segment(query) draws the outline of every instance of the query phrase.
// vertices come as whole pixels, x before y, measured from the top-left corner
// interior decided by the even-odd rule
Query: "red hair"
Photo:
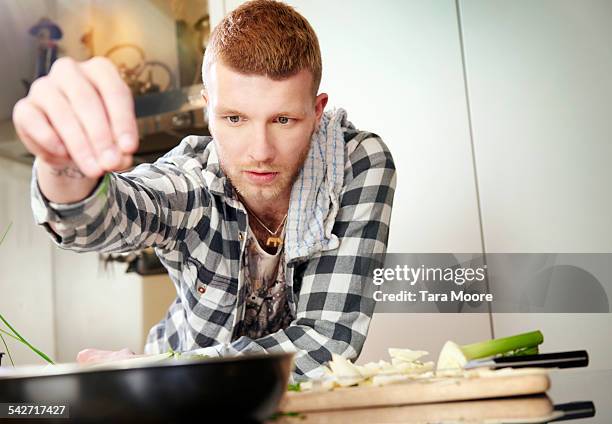
[[[292,76],[305,69],[311,72],[313,79],[313,90],[315,97],[321,81],[322,67],[321,55],[317,36],[307,20],[290,6],[274,0],[254,0],[243,4],[226,16],[214,29],[205,52],[202,71],[203,81],[206,88],[206,77],[212,64],[218,61],[240,73],[260,75],[276,80],[281,80]]]

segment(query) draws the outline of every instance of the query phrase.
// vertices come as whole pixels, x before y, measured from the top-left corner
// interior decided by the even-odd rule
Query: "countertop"
[[[450,422],[488,423],[499,422],[552,422],[552,420],[537,421],[519,420],[514,421],[504,420],[491,420],[489,405],[493,408],[503,404],[504,400],[487,400],[468,402],[456,402],[371,409],[367,408],[341,411],[281,415],[269,423],[327,423],[348,422],[355,424],[368,422],[373,423]],[[551,385],[545,396],[526,396],[513,398],[516,405],[533,405],[538,402],[543,401],[552,403],[557,411],[563,405],[586,406],[587,416],[590,402],[594,408],[594,416],[586,418],[577,418],[569,419],[557,418],[554,422],[566,421],[573,423],[612,423],[612,370],[581,369],[554,369],[549,372]],[[482,411],[482,417],[479,418],[478,411]],[[456,415],[451,414],[456,410]],[[437,414],[440,410],[444,413]],[[420,417],[417,421],[414,417]]]

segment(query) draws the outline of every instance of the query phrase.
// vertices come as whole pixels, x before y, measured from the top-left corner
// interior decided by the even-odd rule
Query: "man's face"
[[[255,202],[276,200],[281,196],[288,197],[293,183],[298,175],[308,152],[312,134],[318,124],[328,98],[324,93],[313,98],[311,73],[306,70],[282,81],[276,81],[264,76],[241,74],[217,61],[211,65],[207,80],[207,91],[202,93],[207,103],[210,132],[216,142],[222,168],[240,195],[247,200]]]

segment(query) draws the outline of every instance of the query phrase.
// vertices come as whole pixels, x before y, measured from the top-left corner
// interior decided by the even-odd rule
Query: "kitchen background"
[[[536,1],[446,0],[381,1],[351,0],[289,0],[311,23],[319,35],[324,65],[322,89],[330,95],[330,106],[344,107],[357,127],[379,133],[393,152],[399,174],[388,252],[441,252],[464,253],[612,252],[612,167],[608,166],[612,157],[612,47],[612,3],[608,1],[540,0]],[[197,95],[199,60],[210,30],[226,14],[242,2],[231,0],[129,0],[2,0],[0,8],[0,232],[12,222],[12,228],[0,249],[0,310],[28,340],[60,362],[73,361],[78,351],[87,347],[118,349],[126,347],[141,353],[148,329],[163,316],[175,293],[172,284],[164,274],[140,275],[155,271],[150,256],[101,258],[96,254],[78,254],[54,248],[44,231],[33,224],[29,201],[30,161],[15,135],[10,120],[12,108],[36,73],[37,38],[28,33],[45,16],[63,30],[58,53],[80,59],[106,54],[124,71],[138,100],[139,125],[143,139],[138,162],[150,160],[179,142],[184,133],[207,132]],[[612,314],[381,314],[375,315],[359,363],[387,358],[387,346],[429,350],[435,355],[447,338],[463,343],[535,329],[543,330],[545,351],[588,348],[594,369],[612,367]],[[41,362],[35,355],[18,345],[10,345],[15,361],[21,364]],[[116,260],[132,261],[130,267],[140,272],[125,273],[126,264]]]

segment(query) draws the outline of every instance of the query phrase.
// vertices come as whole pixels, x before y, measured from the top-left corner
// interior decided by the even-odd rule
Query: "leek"
[[[514,355],[519,354],[525,354],[523,351],[527,349],[537,348],[543,341],[543,335],[539,330],[512,336],[485,341],[461,346],[461,350],[468,360],[476,359],[506,354]]]
[[[538,346],[543,342],[543,335],[540,330],[516,335],[461,346],[451,341],[447,341],[441,350],[436,367],[438,371],[451,370],[461,370],[469,360],[498,356],[512,356],[533,354],[537,354],[539,350]]]

